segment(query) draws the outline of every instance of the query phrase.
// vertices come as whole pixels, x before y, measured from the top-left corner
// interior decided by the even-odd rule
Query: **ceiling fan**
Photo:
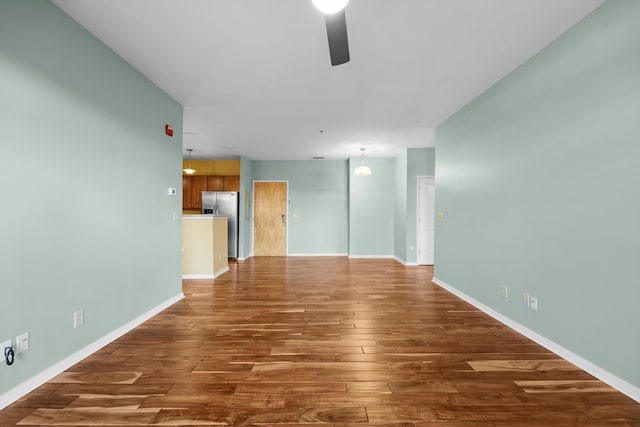
[[[344,8],[350,0],[312,0],[313,4],[321,11],[325,13],[325,17],[331,64],[333,66],[343,64],[350,61],[345,12]]]

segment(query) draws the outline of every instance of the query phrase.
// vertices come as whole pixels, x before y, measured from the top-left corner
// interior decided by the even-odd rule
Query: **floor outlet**
[[[29,348],[29,333],[27,332],[16,337],[16,342],[15,353],[18,354],[28,350]]]
[[[74,313],[74,328],[79,328],[77,327],[83,326],[84,322],[84,312],[83,310],[79,310]]]

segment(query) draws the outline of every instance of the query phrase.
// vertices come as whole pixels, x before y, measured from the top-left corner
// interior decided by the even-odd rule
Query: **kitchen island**
[[[229,270],[228,263],[228,232],[227,217],[218,215],[183,215],[183,260],[182,279],[213,279]]]

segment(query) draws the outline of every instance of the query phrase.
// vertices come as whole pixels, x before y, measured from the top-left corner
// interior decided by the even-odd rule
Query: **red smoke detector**
[[[170,137],[172,137],[174,132],[173,128],[168,124],[166,124],[165,127],[165,133]]]

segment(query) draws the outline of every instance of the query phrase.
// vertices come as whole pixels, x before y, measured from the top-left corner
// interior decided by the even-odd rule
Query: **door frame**
[[[417,233],[416,240],[416,263],[419,265],[431,265],[429,264],[421,264],[420,250],[422,250],[425,242],[422,242],[422,239],[420,229],[420,181],[425,178],[428,184],[433,184],[435,189],[436,182],[435,180],[435,176],[431,175],[417,175],[416,186],[416,229]],[[435,248],[435,230],[434,228],[433,243]],[[434,227],[435,225],[435,204],[434,206]],[[435,257],[435,249],[434,250],[434,259]],[[435,196],[434,198],[434,204],[435,202]]]
[[[288,229],[289,217],[289,207],[290,203],[289,194],[289,180],[252,180],[251,209],[251,256],[254,256],[254,240],[255,222],[254,218],[255,206],[255,182],[282,182],[286,183],[286,205],[285,238],[285,256],[289,256],[288,249],[288,235],[289,227]]]

